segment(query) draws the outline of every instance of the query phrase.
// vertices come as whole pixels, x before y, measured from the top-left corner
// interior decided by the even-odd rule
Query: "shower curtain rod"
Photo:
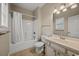
[[[24,13],[20,12],[18,12],[23,14],[21,15],[23,15],[31,17],[36,18],[36,16],[34,16]],[[11,11],[9,12],[17,12],[15,11],[9,10]]]
[[[22,14],[27,16],[36,18],[36,16],[33,16],[28,14],[22,13]]]

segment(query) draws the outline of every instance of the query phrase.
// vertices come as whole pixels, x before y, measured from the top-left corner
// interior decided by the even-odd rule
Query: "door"
[[[46,54],[44,55],[49,56],[55,56],[55,51],[51,46],[45,45],[45,52]]]
[[[33,40],[33,21],[32,20],[28,20],[24,19],[23,22],[23,28],[24,36],[24,40]]]

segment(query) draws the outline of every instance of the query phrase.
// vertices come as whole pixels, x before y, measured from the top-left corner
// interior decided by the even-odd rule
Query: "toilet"
[[[44,43],[42,42],[36,42],[35,45],[34,43],[35,51],[37,54],[41,54],[44,50]]]

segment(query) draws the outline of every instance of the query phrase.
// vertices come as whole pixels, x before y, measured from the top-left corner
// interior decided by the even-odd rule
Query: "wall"
[[[37,17],[34,19],[34,31],[36,34],[35,33],[37,41],[39,38],[40,40],[41,32],[41,7],[37,7],[39,8],[36,8],[36,10],[34,10],[33,14],[35,14],[33,15]]]
[[[49,4],[45,4],[41,9],[41,13],[42,21],[42,34],[48,35],[52,35],[53,33],[53,13],[54,7],[59,6],[59,4],[51,3],[47,3]]]
[[[0,56],[7,56],[9,52],[9,40],[10,36],[9,38],[10,33],[6,33],[8,34],[0,35]]]
[[[11,3],[10,5],[10,9],[11,11],[15,11],[19,12],[30,15],[33,15],[33,12],[27,9],[24,9],[17,6]],[[28,20],[32,20],[32,17],[31,17],[24,15],[23,14],[23,18],[27,19]]]

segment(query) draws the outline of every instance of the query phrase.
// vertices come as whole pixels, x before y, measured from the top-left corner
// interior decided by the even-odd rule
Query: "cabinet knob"
[[[72,56],[75,56],[75,54],[72,54]]]

